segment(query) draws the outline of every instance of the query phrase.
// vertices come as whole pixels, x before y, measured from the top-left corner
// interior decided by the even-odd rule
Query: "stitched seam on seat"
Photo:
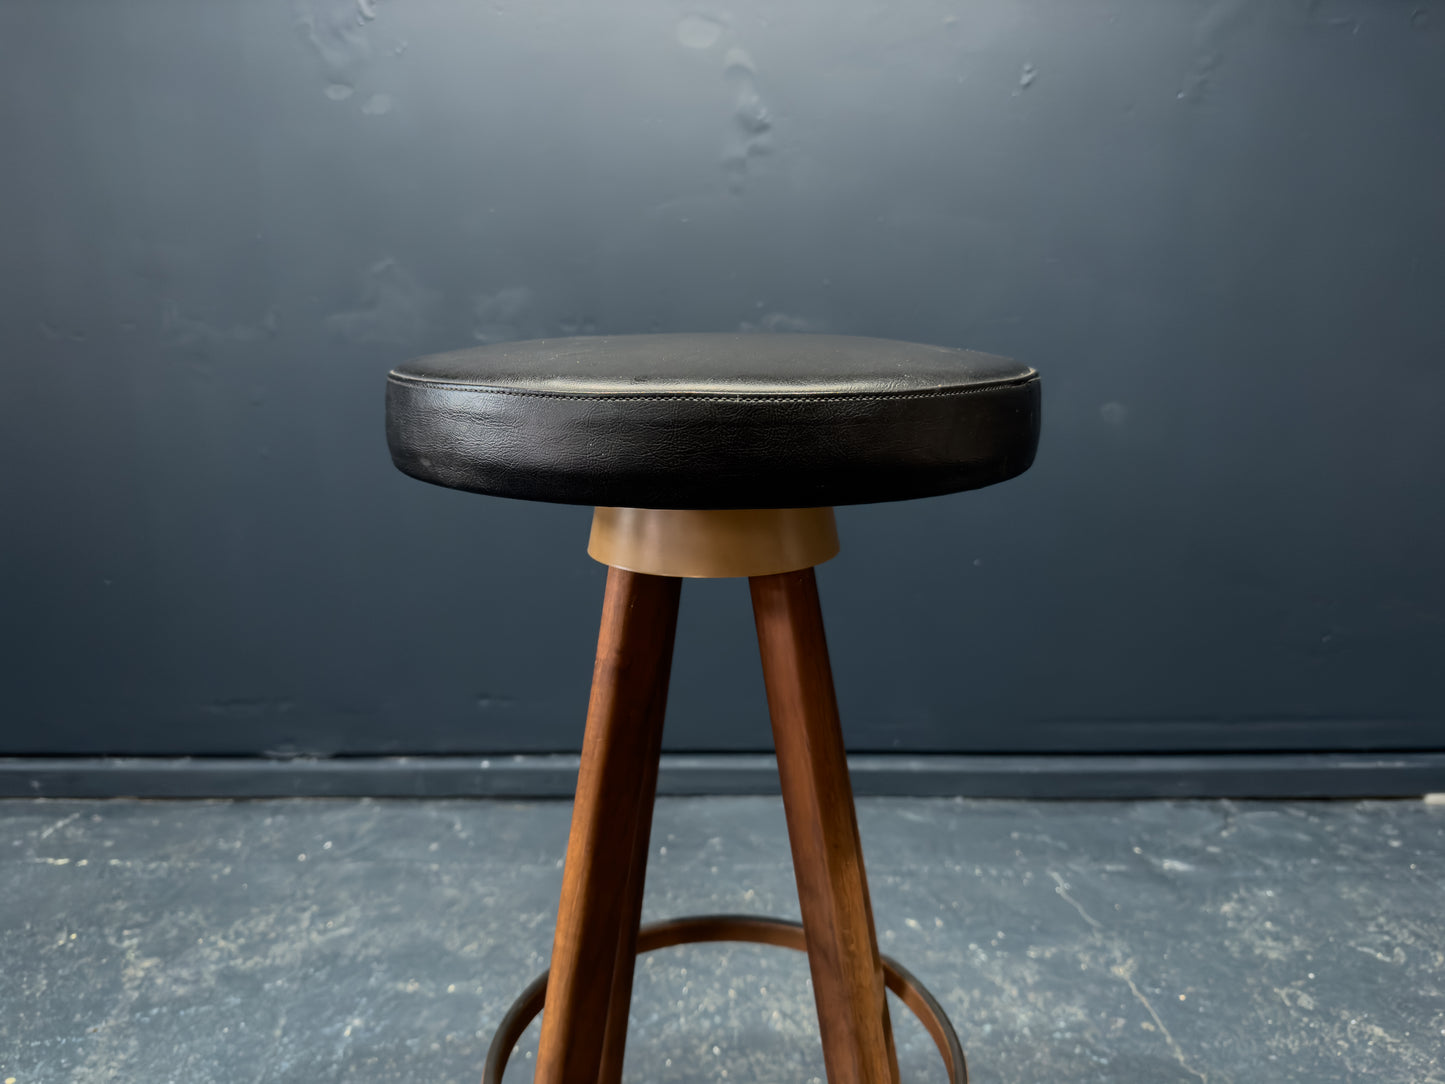
[[[387,375],[391,382],[458,392],[531,398],[602,401],[646,401],[651,402],[684,401],[690,402],[809,403],[921,399],[980,394],[1005,389],[1021,387],[1038,381],[1038,373],[981,387],[952,388],[910,392],[767,395],[740,393],[735,395],[656,393],[623,394],[545,392],[472,385],[414,377],[393,372]]]

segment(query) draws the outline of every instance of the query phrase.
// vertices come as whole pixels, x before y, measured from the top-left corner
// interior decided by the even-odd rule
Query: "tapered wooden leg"
[[[812,569],[751,578],[752,598],[829,1084],[897,1084],[899,1072],[887,1006],[884,973],[878,949],[814,573]]]
[[[660,757],[654,756],[649,759],[637,796],[633,829],[633,846],[622,903],[623,914],[614,967],[605,1033],[597,1084],[620,1084],[622,1076],[647,864],[650,852],[650,838]]]
[[[617,977],[617,963],[624,938],[635,940],[636,909],[640,906],[642,871],[636,870],[642,790],[655,784],[681,581],[610,568],[567,855],[535,1074],[536,1084],[597,1084]],[[639,844],[645,861],[646,841]]]

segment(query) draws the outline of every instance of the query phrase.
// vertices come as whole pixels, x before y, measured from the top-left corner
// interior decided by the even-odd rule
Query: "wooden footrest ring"
[[[637,950],[639,954],[683,944],[718,942],[761,943],[805,952],[806,948],[802,923],[742,915],[706,915],[644,925],[639,932]],[[882,957],[886,986],[915,1014],[933,1039],[944,1062],[950,1084],[967,1084],[968,1074],[962,1046],[941,1005],[914,976],[889,956]],[[500,1084],[513,1049],[532,1020],[543,1010],[549,973],[544,972],[525,989],[505,1015],[488,1049],[482,1084]]]

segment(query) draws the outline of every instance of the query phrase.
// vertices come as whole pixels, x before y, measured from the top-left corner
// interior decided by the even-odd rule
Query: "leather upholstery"
[[[969,351],[876,339],[827,335],[689,334],[551,339],[486,346],[415,359],[388,374],[387,435],[393,461],[406,474],[435,484],[487,494],[551,502],[649,508],[716,508],[810,507],[898,500],[977,488],[1019,475],[1034,459],[1040,423],[1040,381],[1035,370],[1004,358]]]

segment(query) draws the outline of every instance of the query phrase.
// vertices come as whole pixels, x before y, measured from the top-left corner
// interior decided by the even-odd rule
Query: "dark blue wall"
[[[846,551],[821,573],[846,724],[855,749],[1060,750],[1445,748],[1445,4],[1437,0],[995,0],[706,5],[440,0],[0,0],[0,615],[5,679],[0,752],[344,752],[565,749],[578,745],[603,575],[584,555],[589,512],[473,497],[418,485],[391,469],[382,437],[383,372],[400,358],[480,341],[594,331],[820,329],[968,346],[1027,359],[1045,375],[1045,432],[1036,468],[1021,480],[980,494],[839,512]],[[673,749],[766,748],[768,737],[744,584],[688,586],[668,735]]]

